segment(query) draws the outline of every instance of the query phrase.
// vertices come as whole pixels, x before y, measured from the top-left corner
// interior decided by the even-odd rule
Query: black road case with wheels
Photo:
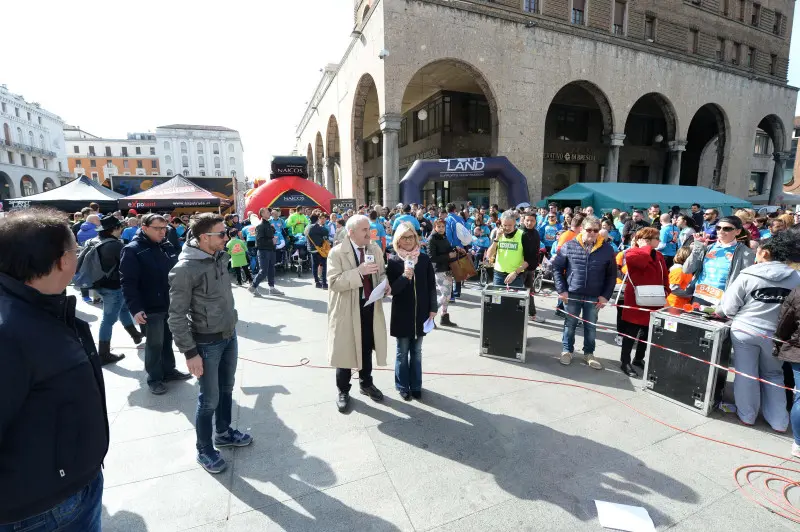
[[[480,343],[480,355],[516,360],[522,362],[526,361],[527,329],[529,298],[529,293],[527,289],[508,289],[504,286],[487,285],[482,292],[482,297]]]
[[[651,314],[648,353],[644,377],[645,389],[681,406],[694,410],[707,416],[721,398],[722,390],[727,378],[727,372],[705,363],[670,351],[665,348],[688,354],[698,359],[728,367],[730,362],[731,346],[728,325],[723,322],[708,319],[703,313],[689,312],[675,308],[665,308]]]

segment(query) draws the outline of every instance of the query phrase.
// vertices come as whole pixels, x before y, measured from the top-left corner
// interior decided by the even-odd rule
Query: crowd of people
[[[478,270],[488,269],[493,284],[530,292],[529,322],[545,322],[533,301],[533,279],[545,264],[551,270],[558,299],[556,315],[564,318],[560,363],[572,364],[577,326],[583,324],[583,358],[590,369],[604,369],[594,355],[598,311],[608,304],[625,302],[618,314],[621,371],[632,378],[644,367],[650,311],[669,305],[730,320],[736,369],[776,385],[794,387],[793,375],[800,381],[800,229],[800,217],[790,211],[761,216],[747,209],[723,217],[715,208],[661,211],[657,204],[644,211],[596,213],[592,207],[501,208],[467,205],[462,206],[366,205],[342,213],[304,207],[293,208],[285,218],[279,210],[264,209],[244,216],[212,214],[102,213],[92,204],[68,220],[61,212],[39,208],[12,212],[0,220],[0,249],[12,251],[0,253],[0,343],[6,348],[0,369],[0,385],[6,392],[0,411],[0,481],[5,496],[0,506],[0,529],[28,529],[37,520],[58,525],[65,515],[81,530],[99,530],[103,459],[108,449],[109,433],[101,366],[124,358],[110,351],[113,327],[118,320],[135,344],[143,344],[148,390],[158,396],[169,392],[169,382],[197,377],[199,388],[195,419],[197,462],[209,473],[221,473],[227,465],[217,449],[251,445],[253,437],[232,427],[232,395],[238,356],[234,284],[247,287],[255,297],[284,295],[276,286],[276,265],[288,254],[310,262],[316,288],[328,291],[328,358],[335,371],[338,411],[347,411],[354,369],[358,371],[359,393],[379,402],[384,396],[372,379],[373,364],[386,365],[389,335],[395,338],[395,389],[405,401],[422,399],[422,343],[435,327],[456,327],[449,312],[461,296],[464,277],[454,276],[454,264],[468,258]],[[791,453],[800,458],[800,401],[788,400],[782,389],[739,376],[734,381],[735,402],[740,422],[751,426],[759,414],[778,432],[787,431],[791,419],[796,438]],[[87,323],[76,316],[76,297],[68,294],[72,283],[86,304],[102,304],[103,313],[96,344]],[[188,373],[178,370],[173,343],[184,356]],[[382,304],[389,296],[392,308],[388,331]],[[269,287],[265,295],[258,288],[265,279]]]

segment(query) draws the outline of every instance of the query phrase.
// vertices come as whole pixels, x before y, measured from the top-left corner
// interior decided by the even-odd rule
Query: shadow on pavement
[[[272,401],[276,394],[289,394],[285,387],[279,386],[248,387],[241,389],[245,395],[258,395],[250,419],[257,417],[259,425],[263,425],[269,436],[261,444],[255,439],[252,447],[241,450],[248,453],[244,459],[237,451],[231,463],[233,470],[231,484],[225,486],[233,496],[271,520],[283,530],[303,531],[358,530],[371,531],[394,531],[399,530],[396,526],[378,517],[352,509],[319,489],[335,486],[337,480],[334,472],[324,460],[310,455],[295,445],[298,435],[283,422],[272,407]],[[254,487],[252,482],[270,485],[289,497],[294,497],[293,501],[282,502]],[[386,497],[388,494],[375,494],[375,497]],[[279,454],[279,459],[272,459],[272,454]],[[239,414],[249,409],[240,407]],[[227,484],[223,479],[215,476],[218,481]],[[291,506],[299,506],[301,511],[296,510]]]
[[[143,518],[138,514],[131,512],[122,510],[112,515],[108,513],[107,508],[103,505],[102,512],[102,530],[107,531],[142,532],[147,532],[148,528]]]
[[[380,432],[406,444],[482,472],[490,472],[498,486],[511,495],[520,499],[542,501],[555,505],[584,522],[596,517],[594,499],[646,507],[657,528],[672,522],[670,518],[658,509],[639,500],[639,496],[658,493],[670,499],[688,503],[698,502],[698,494],[690,487],[666,475],[651,469],[634,456],[592,440],[559,432],[541,424],[521,420],[507,415],[487,413],[457,400],[427,390],[423,392],[423,402],[451,417],[442,416],[416,408],[413,404],[386,398],[387,405],[410,418],[400,417],[360,401],[353,401],[353,409],[382,422],[376,427]],[[417,490],[422,492],[442,489],[434,470],[418,476]],[[453,497],[458,499],[461,486],[453,486]],[[380,441],[376,441],[376,446],[381,453]],[[475,488],[464,486],[463,491]]]
[[[270,326],[264,323],[252,322],[245,321],[240,319],[237,324],[236,331],[240,337],[268,344],[275,344],[283,342],[298,342],[302,338],[292,335],[282,335],[280,331],[285,328],[285,325]]]

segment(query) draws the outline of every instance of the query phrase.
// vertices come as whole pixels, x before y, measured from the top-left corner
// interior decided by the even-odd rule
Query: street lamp
[[[377,135],[374,135],[371,140],[373,144],[378,145],[380,141]]]
[[[418,118],[420,121],[424,121],[427,119],[428,115],[427,110],[425,109],[421,109],[417,114]]]

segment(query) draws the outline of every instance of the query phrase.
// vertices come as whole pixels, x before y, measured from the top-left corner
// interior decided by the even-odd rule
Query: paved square
[[[304,356],[314,364],[325,365],[327,292],[315,289],[311,280],[284,276],[278,283],[288,296],[255,299],[243,288],[234,288],[239,314],[239,362],[235,392],[234,423],[255,436],[252,447],[221,451],[231,467],[222,475],[210,476],[195,463],[193,426],[197,387],[195,380],[169,384],[169,394],[157,398],[146,389],[142,350],[137,350],[118,324],[111,344],[128,358],[104,370],[113,443],[105,462],[104,531],[223,531],[227,530],[352,531],[427,530],[445,531],[600,530],[594,499],[646,507],[659,530],[790,530],[794,524],[748,502],[735,487],[733,469],[747,463],[780,464],[784,462],[686,435],[647,419],[615,400],[571,385],[589,386],[664,421],[708,436],[758,448],[790,459],[791,437],[770,432],[766,426],[741,427],[732,414],[705,418],[639,390],[639,383],[618,372],[619,351],[610,333],[599,331],[597,355],[607,370],[594,372],[577,357],[569,368],[559,365],[561,322],[552,317],[553,299],[538,298],[537,304],[549,323],[530,328],[527,365],[476,356],[481,316],[478,291],[469,287],[450,313],[459,329],[435,331],[423,341],[423,370],[431,372],[499,374],[561,383],[554,384],[482,377],[425,375],[423,401],[404,402],[393,389],[393,370],[375,372],[376,385],[387,395],[382,404],[355,393],[350,414],[338,414],[334,404],[336,390],[332,369],[274,368],[257,363],[296,364]],[[100,309],[79,302],[80,314],[99,328]],[[605,309],[600,320],[613,327],[615,312]],[[394,340],[389,338],[389,361],[393,361]]]

